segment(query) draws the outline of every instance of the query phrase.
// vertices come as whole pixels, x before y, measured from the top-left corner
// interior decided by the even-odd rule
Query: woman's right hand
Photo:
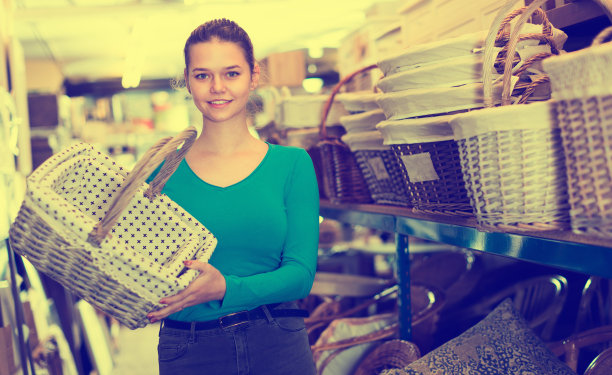
[[[173,296],[162,298],[159,303],[167,305],[159,310],[149,313],[147,316],[151,323],[158,321],[187,307],[215,300],[222,300],[225,295],[226,289],[225,277],[214,267],[208,263],[193,260],[184,262],[186,267],[193,269],[199,270],[200,274],[191,282],[187,288]]]

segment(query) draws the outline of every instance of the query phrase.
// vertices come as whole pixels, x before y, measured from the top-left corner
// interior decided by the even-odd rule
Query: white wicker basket
[[[550,76],[553,98],[557,101],[556,120],[561,130],[567,165],[571,223],[574,232],[594,235],[612,239],[612,76],[609,72],[612,61],[612,43],[599,44],[612,34],[612,28],[607,28],[596,37],[592,46],[578,51],[545,60],[543,67]]]
[[[176,137],[163,139],[149,150],[129,175],[108,156],[95,150],[91,145],[81,143],[68,148],[48,159],[29,176],[26,196],[19,213],[10,230],[11,247],[30,261],[35,267],[99,309],[113,316],[126,326],[132,329],[148,325],[147,313],[163,306],[158,302],[162,297],[175,294],[183,289],[197,276],[197,272],[184,267],[183,260],[195,259],[207,262],[216,245],[216,238],[199,222],[169,198],[159,192],[195,139],[196,129],[190,128]],[[166,157],[166,162],[156,178],[148,186],[143,182]],[[177,153],[177,147],[184,142],[184,147]]]
[[[564,157],[559,128],[555,124],[551,113],[553,107],[550,101],[521,105],[510,105],[510,91],[507,80],[510,70],[506,64],[502,99],[494,98],[489,79],[485,79],[485,101],[490,108],[457,115],[450,121],[459,147],[463,173],[471,204],[479,224],[485,227],[509,228],[516,230],[559,230],[569,227],[569,208],[567,198]],[[509,45],[515,43],[521,25],[544,0],[535,0],[524,12],[513,31]],[[498,30],[495,26],[516,0],[511,0],[501,9],[491,29]],[[493,61],[493,54],[488,42],[484,62]],[[506,105],[492,108],[493,103],[500,102]],[[489,34],[487,42],[494,40],[494,35]]]

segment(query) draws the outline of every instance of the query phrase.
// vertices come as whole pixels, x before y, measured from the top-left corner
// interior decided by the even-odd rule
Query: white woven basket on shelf
[[[556,102],[556,120],[561,130],[567,165],[569,199],[571,207],[571,225],[574,232],[594,235],[612,239],[612,75],[609,70],[612,65],[612,43],[602,43],[612,35],[612,28],[607,28],[597,36],[590,47],[548,59],[543,63],[543,68],[550,76],[553,98]]]
[[[463,173],[471,204],[479,224],[485,227],[520,230],[559,230],[569,227],[569,207],[567,198],[564,156],[559,128],[555,124],[552,114],[553,107],[550,101],[540,102],[524,105],[511,105],[508,73],[510,69],[507,63],[501,100],[495,98],[489,79],[485,78],[485,101],[488,108],[457,115],[450,121],[459,147]],[[525,9],[512,33],[510,44],[515,43],[522,24],[544,0],[537,0]],[[511,0],[504,5],[493,24],[492,30],[496,30],[504,15],[517,0]],[[485,51],[485,62],[494,60],[492,49],[488,48],[495,35],[491,32],[487,39],[487,47]],[[498,107],[492,107],[498,101],[505,105]]]
[[[193,259],[208,261],[218,241],[204,226],[168,197],[159,193],[184,156],[196,137],[196,129],[189,128],[174,138],[164,138],[151,148],[128,174],[108,156],[83,143],[72,146],[49,158],[28,177],[26,196],[19,213],[10,230],[11,248],[26,258],[37,268],[97,308],[115,317],[124,325],[132,329],[148,325],[147,313],[162,307],[159,301],[162,297],[175,294],[183,289],[197,276],[197,272],[184,267],[183,261]],[[144,181],[165,158],[167,162],[149,186]],[[185,143],[178,153],[177,148],[181,143]]]
[[[370,130],[375,130],[378,123],[387,119],[382,109],[379,108],[365,112],[364,112],[343,116],[340,119],[341,125],[345,128],[347,133],[367,131]]]

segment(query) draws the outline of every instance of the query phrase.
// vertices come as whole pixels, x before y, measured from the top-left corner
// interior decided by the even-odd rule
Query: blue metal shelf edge
[[[447,217],[440,217],[440,221],[408,216],[419,216],[411,214],[410,209],[403,209],[395,207],[377,207],[370,205],[335,205],[322,201],[321,216],[347,223],[369,227],[403,235],[413,236],[419,238],[504,256],[586,274],[612,278],[612,241],[598,240],[585,243],[584,238],[577,235],[577,241],[558,239],[571,236],[560,236],[556,232],[553,237],[558,238],[548,238],[545,232],[536,235],[501,232],[484,232],[472,226],[441,222],[452,220]],[[377,212],[370,212],[373,208]],[[388,210],[388,214],[382,213]]]

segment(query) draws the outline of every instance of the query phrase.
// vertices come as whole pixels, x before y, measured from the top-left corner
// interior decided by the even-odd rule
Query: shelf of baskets
[[[409,271],[409,236],[508,257],[586,274],[612,278],[612,241],[575,234],[568,231],[523,232],[515,229],[488,231],[478,228],[475,220],[471,218],[416,212],[409,208],[370,204],[336,204],[322,200],[320,204],[320,215],[327,218],[354,225],[358,225],[395,233],[397,237],[398,282],[400,286],[400,336],[406,339],[410,338],[410,301],[409,288],[401,288],[402,285],[410,285]]]

